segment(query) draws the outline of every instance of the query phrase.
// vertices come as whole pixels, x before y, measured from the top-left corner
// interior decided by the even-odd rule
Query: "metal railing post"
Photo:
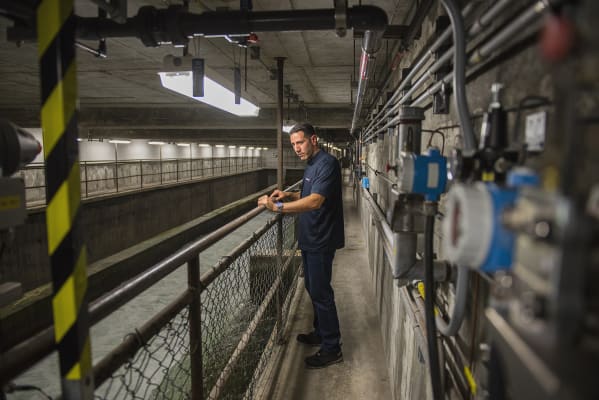
[[[283,72],[285,57],[277,57],[277,118],[277,148],[278,156],[277,179],[277,188],[283,191],[283,161],[282,138],[283,110]],[[282,215],[277,222],[277,276],[281,278],[283,262],[282,260],[283,254],[282,250],[283,244],[283,220]],[[277,317],[277,343],[281,345],[283,341],[282,334],[282,291],[279,287],[276,297]]]
[[[282,282],[283,260],[283,219],[282,214],[277,222],[277,276]],[[282,284],[278,289],[276,295],[277,323],[277,338],[276,340],[278,344],[284,344],[283,335],[283,318],[282,314],[283,298],[282,300],[283,291]]]
[[[115,180],[115,190],[118,194],[119,189],[118,178],[118,160],[115,160],[115,174],[114,172]]]
[[[140,188],[143,189],[143,160],[140,160]]]
[[[85,188],[85,198],[89,197],[88,196],[88,176],[87,161],[85,161],[83,162],[84,166],[84,170]]]
[[[188,262],[188,286],[193,292],[193,297],[189,306],[189,324],[190,352],[191,386],[191,400],[203,400],[203,369],[201,325],[201,298],[199,254]]]

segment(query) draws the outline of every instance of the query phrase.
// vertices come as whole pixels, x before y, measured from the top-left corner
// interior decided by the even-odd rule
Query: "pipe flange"
[[[343,37],[346,35],[347,27],[347,0],[334,0],[335,14],[334,13],[335,25],[335,30],[338,37]]]

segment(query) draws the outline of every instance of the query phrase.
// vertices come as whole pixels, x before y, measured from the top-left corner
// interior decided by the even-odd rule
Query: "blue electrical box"
[[[368,177],[363,177],[361,182],[362,184],[362,188],[367,189],[369,189],[370,188],[369,179]]]

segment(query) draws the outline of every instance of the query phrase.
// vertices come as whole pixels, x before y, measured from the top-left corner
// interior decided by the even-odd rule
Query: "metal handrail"
[[[110,292],[89,304],[90,325],[94,325],[123,305],[166,276],[186,263],[197,261],[200,253],[265,210],[265,206],[258,206],[207,235],[186,245],[171,255],[165,258]],[[51,325],[34,336],[16,345],[6,352],[0,354],[0,376],[2,380],[1,385],[6,383],[34,365],[55,350],[54,335],[54,327]],[[183,294],[162,310],[142,327],[145,331],[144,336],[149,335],[161,326],[156,325],[156,321],[164,321],[168,316],[172,317],[184,307],[189,304],[191,294],[188,288]],[[229,255],[228,259],[223,260],[202,275],[199,282],[200,292],[206,289],[230,264],[233,257]],[[235,248],[232,253],[234,255],[245,249],[269,228],[277,222],[283,215],[277,214],[247,240]],[[94,370],[99,379],[113,372],[107,370],[115,366],[113,351],[97,365],[98,371]],[[130,340],[126,340],[122,345],[127,354],[137,345]],[[301,180],[286,189],[293,190],[300,186]]]

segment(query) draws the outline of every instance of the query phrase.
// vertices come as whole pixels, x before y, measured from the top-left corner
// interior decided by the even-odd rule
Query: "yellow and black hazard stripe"
[[[53,286],[53,308],[56,346],[59,352],[61,376],[63,380],[63,397],[68,398],[87,398],[93,386],[91,378],[91,355],[89,335],[89,321],[86,295],[87,291],[86,254],[79,227],[80,193],[80,176],[77,141],[77,91],[75,49],[75,19],[73,11],[73,0],[41,0],[37,10],[38,48],[41,80],[41,118],[43,133],[46,168],[46,188],[47,208],[46,213],[48,248],[51,263]]]

